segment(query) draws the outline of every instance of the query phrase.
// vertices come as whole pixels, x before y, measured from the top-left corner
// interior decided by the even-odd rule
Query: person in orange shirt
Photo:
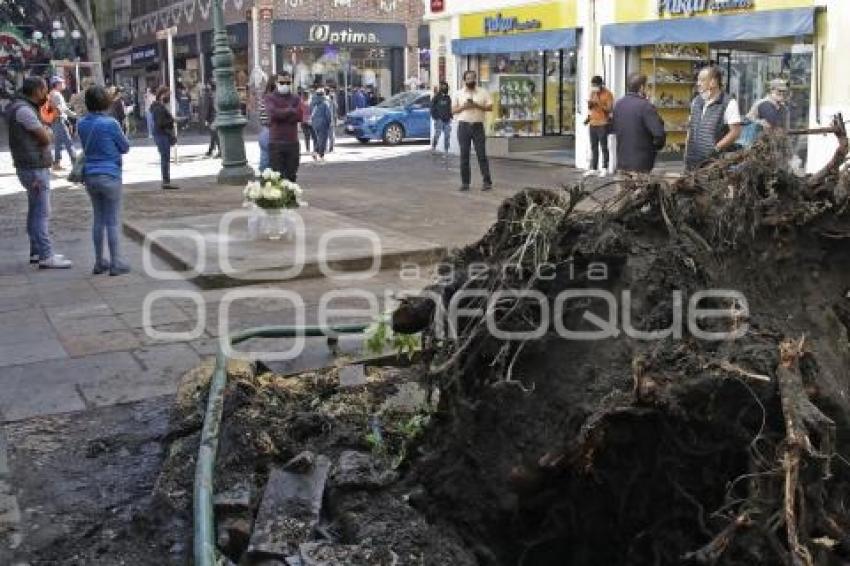
[[[608,136],[611,132],[611,123],[614,100],[613,94],[606,88],[602,77],[594,76],[591,81],[591,96],[588,102],[589,116],[587,122],[589,126],[590,140],[592,152],[591,165],[584,176],[596,175],[599,162],[600,147],[603,159],[603,168],[598,171],[599,176],[603,177],[608,174],[610,159],[608,143]]]

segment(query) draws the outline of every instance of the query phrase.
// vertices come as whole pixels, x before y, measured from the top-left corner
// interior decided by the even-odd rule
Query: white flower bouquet
[[[263,209],[291,209],[308,206],[306,202],[302,200],[303,190],[296,184],[282,178],[280,174],[267,168],[262,174],[260,180],[249,182],[243,192],[246,206],[254,205]]]

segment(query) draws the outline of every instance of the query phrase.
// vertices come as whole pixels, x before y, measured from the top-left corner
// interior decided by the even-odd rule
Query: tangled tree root
[[[528,189],[503,203],[498,221],[481,241],[453,255],[452,268],[421,296],[408,299],[393,316],[396,331],[424,331],[430,380],[441,389],[441,426],[432,432],[431,455],[414,466],[434,498],[434,512],[460,526],[470,543],[493,550],[481,553],[481,563],[516,564],[839,564],[850,559],[850,513],[846,508],[850,478],[844,457],[850,436],[850,297],[850,216],[847,211],[850,175],[839,170],[848,153],[841,119],[833,125],[841,145],[825,173],[799,179],[787,168],[788,139],[769,134],[754,146],[671,183],[649,177],[627,178],[616,197],[582,210],[594,195],[581,186],[558,192]],[[591,288],[631,299],[617,328],[605,339],[586,343],[566,338],[552,326],[596,331],[610,313],[609,305],[587,298]],[[733,337],[722,341],[705,339],[679,318],[689,296],[707,288],[739,291],[706,300],[716,319],[701,321],[700,329]],[[495,335],[492,327],[515,333],[513,340]]]

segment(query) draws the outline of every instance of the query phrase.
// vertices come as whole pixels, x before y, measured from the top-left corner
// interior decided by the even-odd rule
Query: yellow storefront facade
[[[839,64],[842,54],[850,52],[850,0],[566,0],[543,2],[524,2],[504,0],[444,0],[439,11],[428,14],[433,48],[431,77],[447,79],[453,91],[459,87],[462,70],[476,69],[498,105],[487,124],[488,140],[500,152],[530,151],[568,147],[572,158],[564,162],[582,168],[588,164],[590,150],[585,119],[590,77],[600,74],[617,97],[624,95],[627,75],[638,70],[648,75],[653,97],[667,125],[669,142],[663,157],[670,165],[681,159],[689,103],[694,93],[696,71],[708,63],[718,64],[724,72],[728,91],[737,99],[743,113],[766,94],[770,79],[785,79],[792,93],[788,127],[817,127],[827,125],[836,112],[850,116],[850,75]],[[800,138],[795,148],[797,166],[812,172],[828,161],[837,143],[831,135]]]

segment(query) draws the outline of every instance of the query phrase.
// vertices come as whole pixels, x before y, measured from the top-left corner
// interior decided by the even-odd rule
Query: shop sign
[[[519,7],[504,8],[494,11],[466,14],[462,15],[460,19],[460,38],[474,38],[489,37],[495,35],[513,35],[532,32],[561,30],[577,28],[578,0],[560,0],[539,4],[532,4]]]
[[[721,12],[730,10],[755,9],[755,0],[659,0],[658,12],[660,17],[666,14],[673,15],[680,15],[691,16],[708,12]]]
[[[327,24],[317,24],[311,26],[308,33],[308,42],[313,43],[319,43],[331,45],[342,44],[366,45],[373,44],[381,44],[380,39],[376,33],[368,32],[357,32],[349,28],[333,28]]]
[[[112,69],[124,68],[132,66],[132,58],[131,54],[127,54],[119,57],[114,57],[111,62]]]
[[[522,21],[517,17],[504,17],[501,13],[493,17],[486,17],[484,20],[484,35],[497,34],[504,34],[528,31],[539,31],[542,27],[542,21],[535,19]]]
[[[151,45],[137,48],[133,50],[131,58],[133,64],[140,63],[151,62],[155,60],[157,55],[156,45]]]

